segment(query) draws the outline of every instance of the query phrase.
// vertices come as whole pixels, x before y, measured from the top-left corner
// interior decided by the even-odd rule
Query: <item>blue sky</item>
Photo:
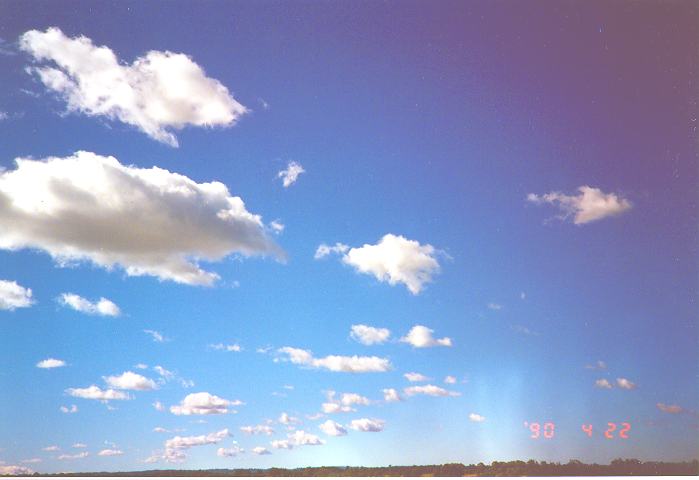
[[[0,8],[0,403],[0,468],[28,468],[42,472],[163,468],[197,468],[412,464],[526,459],[603,462],[619,457],[682,461],[696,456],[699,400],[697,349],[697,198],[696,7],[689,4],[565,4],[354,2],[344,4],[287,2],[69,4],[6,2]],[[554,439],[532,439],[523,422],[556,423]],[[603,437],[608,422],[632,424],[628,439]],[[295,179],[286,176],[294,163],[303,169]],[[406,373],[419,373],[428,379],[410,382]],[[593,424],[592,438],[580,425]]]

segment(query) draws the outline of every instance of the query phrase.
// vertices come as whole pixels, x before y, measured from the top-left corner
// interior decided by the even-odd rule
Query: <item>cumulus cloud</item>
[[[483,422],[487,419],[485,417],[476,413],[470,413],[469,416],[469,420],[473,422]]]
[[[574,224],[581,225],[608,217],[620,215],[632,208],[631,202],[614,193],[604,193],[600,189],[587,186],[578,187],[579,195],[567,195],[560,192],[552,192],[541,195],[530,193],[527,197],[527,201],[536,204],[548,203],[557,207],[561,212],[558,218],[565,220],[572,218]]]
[[[193,436],[188,436],[184,437],[180,436],[176,436],[165,441],[165,448],[179,450],[192,448],[192,447],[218,443],[230,436],[230,432],[227,428],[222,430],[205,435]]]
[[[327,402],[322,404],[322,408],[323,412],[328,414],[335,413],[355,411],[353,407],[355,405],[369,405],[370,403],[369,399],[356,393],[344,393],[338,398],[333,390],[327,392]]]
[[[155,167],[149,169],[123,165],[115,157],[105,157],[89,152],[78,152],[71,157],[40,160],[16,158],[17,169],[0,172],[0,224],[7,226],[0,231],[0,249],[13,250],[28,248],[44,250],[62,265],[86,261],[107,269],[121,267],[130,276],[146,275],[190,285],[211,285],[219,278],[217,274],[201,269],[198,260],[217,261],[231,254],[284,256],[282,250],[268,238],[260,216],[249,213],[240,197],[232,197],[226,186],[219,182],[197,183],[187,177]]]
[[[41,66],[32,67],[27,70],[39,79],[47,89],[55,93],[65,102],[69,111],[116,120],[136,127],[155,140],[177,147],[179,143],[172,131],[189,125],[202,127],[231,126],[248,110],[233,98],[226,87],[217,80],[207,77],[203,69],[187,55],[165,51],[150,51],[129,65],[119,60],[114,52],[106,46],[95,46],[88,37],[68,38],[60,29],[53,27],[45,31],[29,30],[18,39],[20,48],[31,55]]]
[[[63,293],[59,298],[59,300],[62,304],[80,312],[92,315],[111,316],[117,316],[120,314],[120,310],[118,306],[108,299],[102,297],[96,302],[92,302],[78,295],[71,293]]]
[[[365,345],[381,344],[387,341],[390,336],[390,330],[386,328],[378,328],[360,324],[356,325],[352,325],[350,336],[355,340]]]
[[[631,390],[636,388],[636,384],[625,378],[617,378],[617,383],[618,387],[624,389]]]
[[[117,449],[104,449],[100,451],[99,451],[97,455],[100,456],[119,456],[124,454],[125,453],[121,450]]]
[[[274,429],[268,425],[261,424],[252,426],[246,426],[240,427],[241,431],[249,435],[257,435],[259,434],[270,435],[274,433]]]
[[[421,374],[416,372],[409,372],[404,374],[404,377],[410,382],[422,382],[430,380],[429,378],[424,375]]]
[[[232,446],[234,447],[228,448],[219,448],[217,451],[217,456],[224,457],[234,457],[238,455],[239,454],[244,452],[244,449],[243,449],[237,445]]]
[[[34,303],[32,297],[32,290],[21,286],[16,281],[0,280],[0,310],[7,310],[12,311],[18,308],[23,308],[31,306]],[[0,189],[0,212],[2,211],[2,203],[3,197]],[[0,170],[0,179],[2,175],[2,170]],[[0,248],[2,248],[2,244],[0,240]],[[2,218],[2,214],[0,213],[0,219]]]
[[[684,412],[684,410],[681,406],[677,405],[667,405],[663,403],[657,403],[656,405],[658,409],[666,413],[676,414]]]
[[[66,366],[66,362],[62,360],[52,358],[48,358],[37,363],[36,367],[44,369],[49,369],[62,367]]]
[[[19,476],[26,476],[33,475],[34,471],[28,467],[12,465],[0,465],[0,475]]]
[[[286,189],[287,188],[295,183],[300,175],[305,172],[305,171],[301,164],[291,160],[286,169],[278,172],[277,177],[282,179],[283,185]]]
[[[399,394],[397,390],[392,388],[388,388],[382,390],[384,397],[384,401],[388,403],[390,403],[402,401],[402,399]]]
[[[454,396],[458,396],[462,395],[458,392],[449,391],[440,387],[433,385],[429,384],[427,385],[415,386],[411,386],[404,389],[404,393],[408,396],[412,396],[421,394],[423,395],[439,397]]]
[[[154,390],[158,388],[158,386],[154,381],[134,372],[126,371],[120,375],[103,377],[106,383],[109,387],[122,390]]]
[[[219,414],[236,413],[230,407],[243,404],[238,400],[230,400],[224,399],[206,392],[188,394],[180,403],[180,405],[170,406],[170,412],[176,415],[202,415]]]
[[[343,436],[347,434],[347,430],[340,424],[331,420],[328,420],[318,426],[320,430],[327,435],[332,436]]]
[[[293,443],[289,440],[274,440],[270,442],[271,446],[276,449],[293,449]]]
[[[394,285],[400,283],[404,284],[413,295],[420,294],[425,284],[432,281],[432,277],[440,271],[440,266],[436,258],[437,251],[433,246],[428,244],[422,245],[417,241],[388,233],[376,245],[366,244],[361,247],[351,248],[339,243],[334,247],[329,247],[325,244],[319,245],[314,258],[322,258],[332,253],[342,253],[342,262],[353,267],[358,272],[373,275],[377,280]]]
[[[344,244],[340,243],[336,243],[333,247],[325,244],[322,244],[318,246],[314,255],[314,259],[321,259],[326,257],[332,253],[340,254],[344,254],[348,251],[350,247]]]
[[[115,400],[129,400],[131,397],[126,393],[122,391],[110,389],[103,390],[93,384],[89,387],[85,388],[70,388],[66,390],[67,394],[74,397],[104,401]]]
[[[422,325],[414,325],[408,333],[408,334],[400,339],[401,342],[408,343],[417,348],[423,348],[439,346],[452,347],[452,342],[450,338],[446,337],[439,339],[435,339],[432,335],[434,330]]]
[[[392,367],[388,359],[372,356],[345,356],[331,355],[321,358],[315,358],[311,351],[290,347],[283,347],[277,352],[288,355],[287,360],[294,364],[302,365],[313,368],[324,369],[337,372],[366,373],[367,372],[384,372],[390,370]]]
[[[349,428],[357,431],[368,432],[379,432],[384,429],[385,421],[377,419],[362,418],[360,419],[356,419],[351,421],[348,425]]]
[[[290,425],[300,423],[300,421],[298,418],[291,416],[287,413],[286,412],[282,412],[278,418],[278,422],[284,425]]]
[[[259,446],[252,448],[252,452],[257,455],[270,455],[271,453],[267,448]]]
[[[288,435],[289,440],[296,446],[308,445],[312,446],[325,444],[325,441],[321,440],[318,436],[308,433],[302,430],[298,430]]]
[[[595,381],[595,387],[600,388],[606,389],[610,389],[613,387],[611,383],[606,379],[599,379]]]
[[[449,375],[444,378],[444,383],[449,384],[456,384],[457,382],[457,381],[456,377]]]

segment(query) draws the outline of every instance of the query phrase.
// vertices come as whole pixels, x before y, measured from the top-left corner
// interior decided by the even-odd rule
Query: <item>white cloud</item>
[[[7,310],[12,311],[18,308],[23,308],[31,306],[34,303],[32,297],[32,290],[21,286],[16,281],[0,280],[0,310]],[[0,188],[0,202],[4,200]],[[2,175],[2,171],[0,168],[0,179]],[[0,203],[0,211],[1,213],[2,208]],[[0,241],[0,248],[2,248],[2,244]],[[0,213],[0,218],[2,217],[2,214]],[[7,225],[4,229],[8,229]]]
[[[234,253],[245,255],[275,255],[283,258],[283,252],[267,236],[260,216],[249,213],[240,197],[232,197],[224,184],[218,182],[197,183],[187,177],[156,167],[149,169],[123,165],[114,157],[105,157],[89,152],[79,152],[68,158],[53,157],[43,160],[16,158],[17,169],[0,172],[0,223],[7,227],[0,230],[0,249],[14,250],[28,248],[44,250],[60,264],[70,264],[85,260],[109,270],[119,265],[130,276],[150,275],[165,280],[194,285],[211,285],[219,278],[217,274],[203,270],[198,264],[199,260],[216,261]]]
[[[287,169],[278,172],[277,177],[282,179],[284,188],[287,188],[296,182],[300,174],[304,173],[305,171],[301,164],[293,161],[288,164]]]
[[[587,186],[580,186],[578,195],[567,195],[560,192],[552,192],[542,195],[528,194],[527,201],[537,204],[548,203],[556,206],[561,212],[558,218],[563,220],[573,217],[573,224],[580,225],[599,220],[608,217],[620,215],[633,207],[631,202],[614,193],[604,193],[600,189]]]
[[[416,372],[408,372],[410,373],[405,373],[403,376],[410,382],[422,382],[430,380],[429,378],[424,375],[421,374]]]
[[[586,365],[585,367],[586,369],[599,370],[604,370],[608,367],[604,361],[599,360],[593,365]]]
[[[257,455],[268,455],[272,453],[267,449],[267,448],[259,446],[252,448],[252,452]]]
[[[319,425],[320,430],[327,435],[332,436],[343,436],[347,434],[347,430],[340,424],[331,420],[327,420],[327,421]]]
[[[174,378],[175,374],[172,372],[159,365],[153,366],[153,370],[165,380],[170,380]]]
[[[487,305],[489,309],[497,311],[502,309],[503,307],[502,305],[495,303],[490,303]]]
[[[100,451],[99,450],[98,456],[118,456],[123,455],[124,451],[117,449],[104,449]]]
[[[126,392],[111,389],[103,390],[93,384],[89,387],[85,388],[70,388],[66,390],[66,393],[74,397],[104,401],[115,400],[127,400],[131,398]]]
[[[310,445],[312,446],[325,444],[325,441],[321,440],[318,436],[308,433],[302,430],[298,430],[288,435],[289,440],[296,446]]]
[[[110,387],[122,390],[140,390],[140,391],[157,389],[158,385],[154,381],[134,372],[128,371],[121,373],[121,375],[104,377],[106,384]]]
[[[276,449],[293,449],[293,443],[289,440],[274,440],[270,442],[271,446]]]
[[[87,444],[81,443],[77,442],[79,443],[75,443],[71,446],[72,448],[81,449],[87,448]]]
[[[63,406],[60,407],[60,411],[63,413],[70,414],[77,413],[78,411],[78,407],[74,404],[69,407]]]
[[[205,435],[181,437],[182,436],[176,436],[165,441],[164,445],[166,450],[177,450],[188,449],[192,447],[219,443],[231,435],[228,429],[223,429],[223,430]]]
[[[73,309],[80,312],[92,315],[111,316],[116,316],[120,315],[120,309],[116,304],[102,296],[95,304],[80,296],[72,293],[62,293],[58,300],[64,305],[68,306]]]
[[[119,60],[114,52],[106,46],[96,47],[88,37],[67,38],[60,29],[53,27],[44,32],[33,30],[24,33],[19,40],[20,47],[44,66],[28,68],[29,72],[37,76],[47,89],[57,93],[66,103],[68,110],[92,116],[101,116],[137,127],[153,139],[175,147],[179,144],[172,131],[189,125],[202,127],[231,126],[248,110],[231,96],[227,88],[217,80],[207,77],[203,69],[187,55],[165,51],[150,51],[129,65]]]
[[[167,433],[170,431],[162,427],[155,427],[153,430],[153,432],[158,433]]]
[[[11,465],[0,465],[0,475],[21,476],[26,476],[33,475],[34,471],[28,467]]]
[[[284,231],[285,227],[285,225],[279,221],[277,220],[273,220],[273,221],[269,223],[269,226],[276,235],[280,234]]]
[[[595,381],[595,387],[599,388],[610,389],[612,388],[612,384],[606,379],[599,379]]]
[[[143,330],[144,333],[146,333],[151,336],[154,342],[158,343],[162,343],[166,341],[167,340],[163,335],[163,334],[157,331],[151,330]]]
[[[213,344],[209,347],[215,350],[224,350],[230,352],[239,352],[243,349],[237,344],[224,344],[220,343],[216,344]]]
[[[361,324],[356,325],[352,325],[350,334],[353,339],[365,345],[381,344],[387,341],[390,336],[390,330],[385,328],[377,328]]]
[[[457,381],[456,377],[448,375],[444,379],[444,383],[447,384],[456,384],[457,382]]]
[[[90,455],[89,454],[88,452],[79,452],[81,453],[73,454],[63,454],[58,456],[57,459],[60,460],[72,460],[85,458]]]
[[[368,432],[379,432],[384,430],[385,421],[377,419],[362,418],[358,419],[352,420],[348,426],[350,428],[357,431]]]
[[[684,412],[684,410],[681,406],[677,405],[667,405],[663,403],[657,403],[656,405],[658,409],[666,413],[676,414]]]
[[[234,457],[238,455],[239,454],[244,452],[244,449],[236,445],[232,447],[227,449],[225,448],[219,448],[217,451],[217,456],[224,457]]]
[[[322,411],[327,414],[334,413],[356,411],[353,407],[355,405],[370,405],[370,399],[355,393],[344,393],[338,398],[336,398],[336,392],[332,391],[327,391],[327,402],[322,404]]]
[[[386,388],[388,389],[383,389],[382,391],[384,395],[384,401],[388,403],[403,401],[399,394],[397,390],[392,388]]]
[[[408,343],[417,348],[423,348],[441,346],[452,347],[452,342],[450,338],[446,337],[439,339],[433,338],[432,333],[435,331],[423,325],[414,325],[408,333],[408,334],[400,339],[401,342]]]
[[[270,435],[274,433],[274,429],[268,425],[261,424],[252,426],[246,426],[240,427],[241,431],[249,435],[254,435],[259,434]]]
[[[476,413],[470,413],[469,416],[469,420],[473,422],[484,422],[486,419],[487,418],[483,416]]]
[[[321,259],[333,253],[342,254],[346,253],[350,247],[344,244],[338,242],[333,246],[329,246],[325,244],[322,244],[318,246],[314,255],[314,259]]]
[[[62,360],[52,358],[48,358],[37,363],[36,367],[44,369],[49,369],[62,367],[66,366],[66,362]]]
[[[431,396],[440,397],[453,396],[458,396],[462,395],[458,392],[449,391],[440,387],[434,385],[428,384],[429,385],[415,386],[411,386],[404,389],[404,393],[408,396],[412,396],[420,394]]]
[[[418,242],[404,237],[386,233],[376,245],[365,244],[361,247],[351,248],[343,255],[342,262],[353,267],[359,272],[373,275],[377,280],[394,285],[400,283],[404,284],[413,295],[420,294],[425,284],[432,281],[432,276],[440,272],[440,266],[436,258],[437,251],[433,246],[428,244],[422,245]],[[321,258],[334,250],[322,244],[316,252],[316,258]]]
[[[288,360],[292,363],[309,367],[326,369],[331,371],[340,372],[362,373],[371,372],[385,372],[392,368],[389,360],[387,359],[374,356],[346,356],[330,355],[323,358],[314,358],[311,351],[290,347],[283,347],[277,352],[288,355]]]
[[[617,386],[623,389],[631,390],[636,388],[636,384],[625,378],[617,378]]]
[[[290,425],[299,423],[300,421],[298,418],[291,416],[287,413],[286,412],[282,412],[278,418],[278,422],[284,425]]]
[[[230,400],[224,399],[206,392],[200,392],[187,395],[179,405],[169,407],[172,414],[179,415],[200,415],[219,414],[236,413],[229,407],[243,404],[238,400]]]
[[[43,447],[42,450],[48,452],[59,451],[60,449],[59,447],[55,445],[50,445],[52,446]]]
[[[149,368],[148,367],[148,365],[141,363],[134,365],[134,368],[141,369],[141,370]]]
[[[152,404],[152,406],[158,411],[163,411],[165,410],[165,406],[159,401],[157,401]]]

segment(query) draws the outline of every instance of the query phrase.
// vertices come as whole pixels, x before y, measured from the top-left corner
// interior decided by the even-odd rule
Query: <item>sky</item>
[[[527,459],[605,463],[618,457],[673,461],[694,459],[699,451],[698,268],[697,5],[691,2],[214,2],[4,2],[0,13],[0,473],[361,465],[372,466]]]

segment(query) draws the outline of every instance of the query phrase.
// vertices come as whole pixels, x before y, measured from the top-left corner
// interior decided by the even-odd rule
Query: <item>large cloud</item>
[[[267,237],[261,217],[248,212],[240,197],[233,197],[221,182],[198,183],[184,176],[156,167],[146,169],[123,165],[115,158],[82,151],[66,158],[52,157],[44,160],[16,159],[17,168],[0,173],[0,249],[36,248],[45,251],[62,264],[87,260],[107,269],[120,266],[130,275],[149,275],[186,284],[210,285],[219,277],[198,267],[197,260],[217,261],[235,252],[245,255],[268,254],[283,256],[283,252]]]
[[[332,371],[339,372],[364,373],[369,372],[385,372],[392,368],[389,360],[387,359],[374,356],[345,356],[331,355],[321,358],[315,358],[311,351],[290,347],[284,347],[279,349],[279,353],[286,354],[290,362],[295,364],[302,365],[314,368],[320,368]]]
[[[437,251],[433,246],[428,244],[422,245],[417,241],[388,233],[383,236],[379,242],[375,245],[366,244],[361,247],[351,248],[339,243],[334,247],[330,247],[324,244],[319,245],[314,258],[319,259],[333,253],[343,254],[342,259],[344,263],[352,266],[359,272],[373,275],[380,281],[395,285],[402,282],[412,294],[417,295],[422,291],[424,285],[432,281],[432,277],[440,271],[440,266],[436,258]]]
[[[14,310],[18,308],[30,307],[33,303],[31,289],[20,286],[16,281],[0,280],[0,310]],[[0,192],[0,212],[2,211],[2,195]],[[2,218],[1,213],[0,214],[0,219]],[[5,225],[3,229],[7,228]]]
[[[228,400],[206,392],[200,392],[187,395],[181,402],[180,405],[170,406],[170,412],[176,415],[202,415],[219,414],[236,413],[230,407],[240,405],[244,402],[237,400]]]
[[[76,294],[70,293],[62,293],[58,300],[63,304],[77,311],[91,315],[112,316],[117,316],[121,313],[119,307],[114,303],[108,299],[102,297],[96,302],[92,302]]]
[[[578,188],[579,195],[567,195],[560,192],[552,192],[541,195],[530,193],[527,197],[527,201],[537,204],[549,203],[557,207],[561,213],[558,218],[565,220],[572,217],[573,223],[578,225],[600,220],[607,217],[619,215],[632,208],[631,202],[614,193],[604,193],[599,189],[584,185]]]
[[[232,97],[226,87],[217,80],[207,77],[202,68],[186,55],[167,51],[150,51],[129,65],[121,62],[112,50],[105,46],[96,47],[88,37],[68,38],[60,29],[53,27],[44,32],[33,30],[24,33],[19,40],[20,48],[32,55],[37,62],[44,62],[43,66],[31,67],[28,71],[36,75],[46,88],[56,93],[66,102],[68,110],[92,116],[102,116],[135,126],[154,139],[174,146],[178,145],[177,138],[169,129],[179,129],[188,125],[199,126],[230,126],[248,110]]]

